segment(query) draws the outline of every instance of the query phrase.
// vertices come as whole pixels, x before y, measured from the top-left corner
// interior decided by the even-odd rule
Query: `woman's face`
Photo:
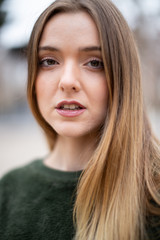
[[[107,106],[107,100],[108,96],[107,91],[107,84],[104,71],[101,52],[99,36],[96,26],[91,17],[86,12],[80,12],[76,13],[61,13],[53,16],[45,26],[39,45],[39,69],[36,81],[36,91],[38,104],[41,114],[45,119],[59,135],[67,137],[81,137],[92,136],[103,123],[106,116]]]

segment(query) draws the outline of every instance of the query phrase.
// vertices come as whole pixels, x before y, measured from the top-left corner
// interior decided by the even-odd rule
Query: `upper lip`
[[[77,101],[73,100],[62,100],[64,101],[60,101],[56,106],[57,109],[61,108],[63,105],[72,105],[73,104],[78,106],[83,109],[85,109],[85,108],[82,104]]]

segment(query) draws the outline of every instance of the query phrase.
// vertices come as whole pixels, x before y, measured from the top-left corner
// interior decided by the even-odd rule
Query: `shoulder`
[[[23,166],[13,169],[4,175],[0,180],[0,183],[2,180],[2,182],[8,179],[10,179],[15,178],[15,177],[25,173],[25,174],[30,172],[30,171],[32,172],[36,165],[39,165],[39,162],[42,160],[37,160],[39,159],[35,160]]]
[[[154,216],[150,216],[150,219],[149,217],[147,223],[146,228],[149,238],[150,239],[159,240],[160,238],[160,216],[156,215]]]
[[[40,160],[36,160],[22,167],[17,168],[10,171],[1,178],[0,183],[0,192],[4,191],[6,192],[10,191],[9,192],[13,190],[14,191],[18,190],[22,184],[23,182],[23,187],[25,182],[29,183],[33,178],[36,173],[36,166],[39,164]]]
[[[149,238],[150,239],[159,240],[160,238],[160,205],[153,200],[150,201],[150,206],[152,206],[152,209],[153,213],[151,213],[151,212],[147,214],[146,221],[146,230],[148,234]]]

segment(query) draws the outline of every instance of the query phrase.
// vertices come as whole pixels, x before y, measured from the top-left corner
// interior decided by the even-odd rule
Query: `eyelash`
[[[104,68],[103,61],[100,60],[96,58],[92,58],[94,59],[91,59],[86,63],[83,65],[88,66],[91,68],[96,70],[97,69],[102,69]],[[39,64],[40,66],[45,68],[49,68],[51,65],[51,67],[55,65],[59,65],[59,63],[55,60],[52,58],[45,58],[41,60],[40,59]],[[97,65],[98,63],[98,66],[91,66],[91,64],[95,64]],[[49,60],[51,63],[52,64],[49,64]],[[90,63],[90,67],[89,65]]]
[[[59,64],[57,61],[52,58],[45,58],[41,60],[40,59],[39,65],[43,67],[48,67],[52,66],[56,64]],[[48,64],[46,66],[46,63],[49,63],[50,60],[52,63],[52,64]],[[53,63],[54,63],[54,64],[53,64]]]
[[[90,60],[89,59],[89,63],[88,61],[85,65],[88,65],[92,63],[98,64],[97,63],[99,64],[98,68],[97,66],[90,66],[91,68],[96,69],[103,69],[104,68],[103,61],[102,61],[98,59],[94,58]]]

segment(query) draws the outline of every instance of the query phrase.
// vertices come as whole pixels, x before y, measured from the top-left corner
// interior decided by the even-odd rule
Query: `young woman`
[[[24,239],[49,239],[104,240],[153,240],[160,239],[160,145],[152,133],[143,106],[139,60],[133,37],[127,24],[121,14],[109,0],[59,0],[49,6],[41,15],[34,26],[31,36],[28,49],[28,99],[33,113],[46,134],[50,148],[50,153],[45,159],[35,161],[24,167],[13,171],[4,176],[0,184],[0,239],[15,240]]]

